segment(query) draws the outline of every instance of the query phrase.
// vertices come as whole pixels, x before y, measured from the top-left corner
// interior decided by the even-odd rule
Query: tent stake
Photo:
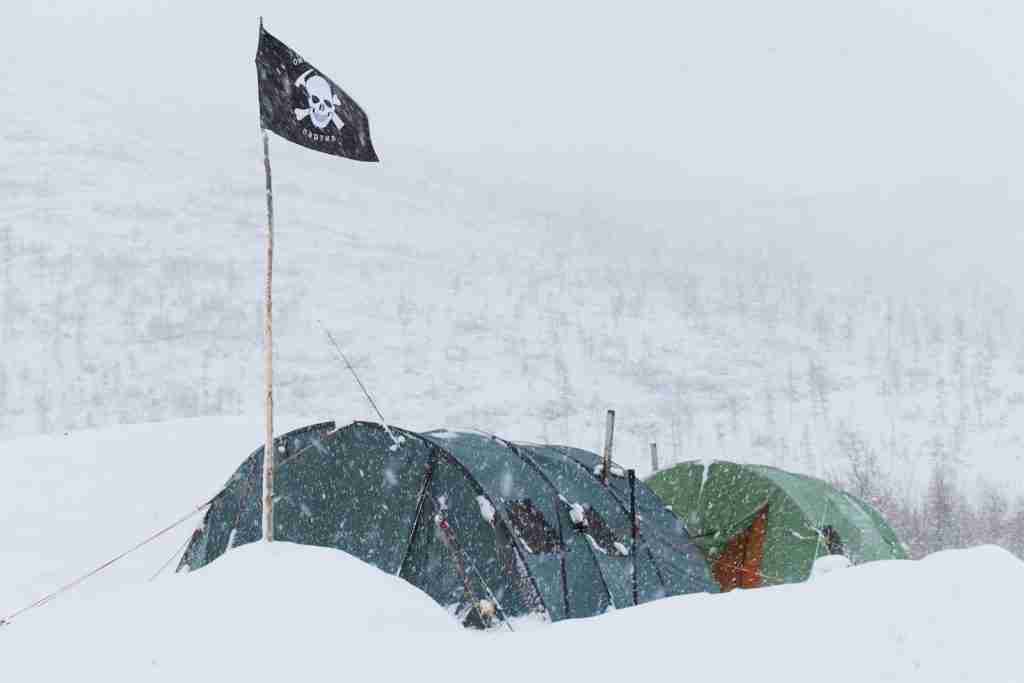
[[[602,483],[607,486],[609,473],[611,468],[615,414],[614,410],[609,409],[607,413],[602,468]]]
[[[636,499],[635,494],[636,484],[635,469],[628,469],[628,478],[630,493],[630,507],[632,542],[631,554],[632,566],[631,579],[633,602],[635,606],[638,603],[637,551],[638,523],[637,518]]]

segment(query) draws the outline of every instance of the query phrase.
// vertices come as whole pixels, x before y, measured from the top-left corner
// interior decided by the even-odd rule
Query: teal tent
[[[614,467],[606,487],[595,473],[600,467],[598,455],[574,448],[509,442],[491,435],[472,432],[435,431],[419,434],[392,427],[402,446],[394,448],[389,434],[378,424],[357,422],[336,430],[329,422],[287,433],[276,440],[278,463],[275,476],[275,539],[338,548],[414,584],[469,625],[481,626],[532,613],[553,620],[589,616],[666,596],[718,590],[707,565],[679,519],[641,482],[636,481],[635,494],[639,530],[634,559],[629,484],[621,468]],[[261,539],[261,447],[241,465],[212,504],[184,554],[179,569],[198,570],[231,548]],[[632,567],[637,571],[634,596]]]

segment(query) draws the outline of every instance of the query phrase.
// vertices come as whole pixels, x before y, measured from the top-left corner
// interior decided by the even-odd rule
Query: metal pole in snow
[[[638,587],[637,564],[637,548],[638,526],[635,491],[636,483],[635,470],[629,468],[628,473],[628,477],[630,493],[630,511],[632,530],[632,545],[631,549],[632,569],[631,584],[632,582],[632,593],[634,605],[638,604]]]
[[[656,442],[651,442],[650,447],[652,474],[658,472],[659,466],[657,446]]]
[[[602,483],[607,486],[609,474],[611,468],[613,440],[615,417],[615,411],[610,409],[607,411],[605,437],[602,466]]]
[[[273,199],[268,137],[266,129],[261,124],[266,182],[267,221],[264,327],[264,368],[265,390],[265,437],[262,484],[262,518],[263,540],[272,543],[274,534],[273,495],[275,450],[274,445],[273,418],[272,324],[272,280],[273,258]]]

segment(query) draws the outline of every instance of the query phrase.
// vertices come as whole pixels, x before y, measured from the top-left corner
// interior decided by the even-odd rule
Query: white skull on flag
[[[343,127],[344,123],[335,111],[335,107],[340,105],[341,101],[333,91],[330,84],[326,79],[319,75],[310,76],[314,69],[309,69],[296,80],[295,85],[300,86],[306,91],[308,108],[295,108],[294,112],[297,120],[302,122],[307,116],[317,129],[324,130],[332,121],[338,130]]]

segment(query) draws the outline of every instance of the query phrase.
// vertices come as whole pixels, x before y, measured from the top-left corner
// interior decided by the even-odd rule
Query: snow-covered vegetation
[[[599,447],[605,408],[619,411],[616,460],[646,468],[648,442],[658,441],[662,463],[709,457],[762,462],[838,480],[871,499],[917,500],[931,484],[984,493],[999,524],[1024,513],[1020,490],[1004,485],[1024,471],[1020,454],[1024,416],[1024,331],[1011,294],[979,278],[935,292],[891,294],[866,276],[838,286],[818,281],[807,266],[727,246],[697,251],[648,239],[612,259],[587,249],[584,227],[566,217],[477,217],[456,207],[452,222],[480,220],[479,234],[520,232],[514,246],[476,244],[457,250],[435,230],[440,218],[414,210],[408,219],[420,234],[410,240],[365,229],[365,215],[343,208],[347,220],[311,227],[305,211],[280,210],[277,403],[287,411],[343,420],[374,417],[316,324],[321,319],[341,340],[390,421],[414,428],[473,427],[519,439]],[[0,358],[0,428],[5,436],[204,415],[259,412],[260,270],[258,184],[229,183],[193,220],[173,213],[149,220],[130,208],[95,200],[85,219],[96,230],[73,240],[38,230],[40,218],[0,225],[2,326],[5,353]],[[87,161],[72,148],[53,152],[53,164],[79,168]],[[290,208],[293,187],[283,182],[281,205]],[[1004,532],[987,529],[986,540],[1008,542]],[[413,194],[376,201],[414,204]],[[231,222],[235,210],[252,223]]]

